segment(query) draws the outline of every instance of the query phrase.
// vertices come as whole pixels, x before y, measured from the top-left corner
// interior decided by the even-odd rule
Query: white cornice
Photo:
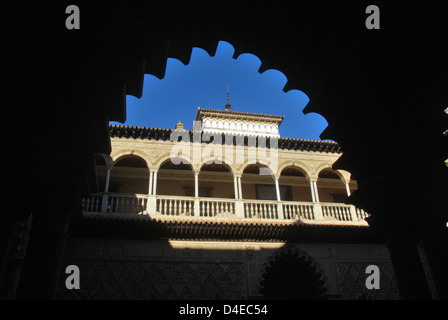
[[[280,135],[277,133],[263,133],[252,131],[240,131],[228,129],[205,128],[204,128],[203,131],[204,133],[217,134],[226,134],[237,135],[246,136],[265,137],[280,138]]]

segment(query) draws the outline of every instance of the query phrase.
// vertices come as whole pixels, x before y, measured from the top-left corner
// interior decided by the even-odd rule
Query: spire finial
[[[228,83],[227,86],[227,101],[225,106],[225,110],[231,110],[231,106],[229,98],[229,92]]]

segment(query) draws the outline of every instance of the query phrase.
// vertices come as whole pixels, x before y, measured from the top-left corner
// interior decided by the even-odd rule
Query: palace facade
[[[103,192],[91,194],[83,199],[83,219],[72,227],[71,236],[68,241],[64,265],[73,264],[78,266],[84,280],[80,290],[67,290],[62,282],[58,295],[60,299],[342,299],[399,299],[392,266],[385,244],[370,232],[367,222],[368,213],[344,201],[358,187],[348,171],[332,170],[332,164],[343,154],[340,146],[334,142],[280,137],[279,130],[283,116],[233,111],[228,100],[225,109],[198,108],[192,130],[186,130],[180,121],[172,129],[110,125],[112,151],[110,155],[97,154],[97,170],[98,184]],[[366,289],[366,267],[373,264],[381,269],[381,289]]]
[[[225,214],[230,218],[257,218],[283,220],[295,219],[312,223],[340,223],[366,226],[364,211],[343,203],[356,188],[356,181],[351,181],[349,172],[332,170],[331,166],[342,153],[335,142],[281,138],[278,128],[284,117],[226,110],[218,110],[198,108],[195,122],[201,129],[186,131],[181,123],[176,124],[175,129],[166,129],[120,126],[111,126],[111,133],[113,150],[110,156],[98,155],[98,172],[99,186],[105,191],[84,200],[87,212],[113,212],[147,214],[157,217],[179,216],[216,217]]]

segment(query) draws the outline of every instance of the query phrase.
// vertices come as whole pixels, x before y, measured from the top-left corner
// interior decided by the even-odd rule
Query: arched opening
[[[129,31],[123,32],[121,26],[126,26],[129,21],[129,17],[134,20],[136,16],[126,7],[120,7],[116,10],[104,15],[103,19],[99,16],[94,26],[107,26],[107,20],[122,21],[121,25],[111,35],[111,39],[117,38],[117,41],[110,41],[110,45],[91,46],[92,41],[78,40],[69,37],[61,42],[62,50],[74,47],[78,48],[76,55],[80,57],[88,56],[83,54],[86,50],[91,52],[96,61],[106,61],[102,63],[95,63],[88,59],[66,59],[65,63],[55,59],[50,60],[49,67],[50,73],[54,70],[66,70],[65,66],[70,66],[72,71],[65,77],[53,77],[54,85],[47,85],[54,92],[59,92],[47,110],[59,112],[67,96],[72,100],[64,110],[73,110],[75,119],[77,114],[93,115],[99,118],[110,116],[117,117],[114,113],[119,113],[120,103],[113,104],[114,100],[119,101],[124,88],[138,96],[138,81],[130,81],[131,75],[136,74],[136,78],[143,68],[136,67],[132,57],[138,57],[139,61],[148,61],[145,71],[151,71],[155,69],[157,74],[162,73],[165,56],[178,56],[189,61],[185,53],[194,41],[201,40],[207,43],[212,43],[216,33],[222,34],[227,38],[234,39],[242,47],[249,47],[267,56],[272,63],[281,63],[286,69],[291,68],[292,72],[299,70],[301,74],[294,75],[295,81],[287,87],[290,88],[303,79],[311,78],[305,82],[308,87],[315,86],[313,93],[313,98],[318,100],[307,110],[320,111],[323,115],[327,110],[331,123],[335,125],[330,136],[337,137],[344,141],[348,158],[343,164],[344,168],[356,168],[359,173],[358,177],[365,180],[361,203],[366,207],[373,207],[378,214],[380,222],[383,215],[389,219],[389,209],[393,204],[396,208],[407,199],[417,196],[421,196],[426,203],[426,214],[420,217],[421,208],[411,203],[405,208],[399,207],[404,211],[409,210],[408,217],[425,219],[430,220],[429,225],[434,221],[439,220],[439,216],[433,217],[435,215],[447,212],[439,209],[443,206],[443,201],[446,184],[440,177],[446,177],[446,174],[440,175],[440,168],[435,165],[433,177],[422,176],[418,178],[411,177],[416,181],[407,189],[406,182],[402,183],[400,173],[393,164],[399,163],[403,170],[410,168],[409,161],[415,154],[417,158],[416,162],[430,168],[434,165],[433,159],[440,159],[439,154],[446,153],[445,148],[424,148],[429,142],[438,141],[432,139],[441,123],[434,112],[434,105],[439,104],[443,97],[440,93],[443,89],[445,81],[441,80],[446,68],[445,60],[440,58],[443,54],[443,50],[438,50],[444,42],[444,37],[435,32],[441,24],[444,19],[438,19],[426,11],[422,14],[421,7],[408,6],[412,9],[405,10],[396,23],[390,27],[394,30],[400,30],[403,21],[411,21],[413,17],[423,17],[425,22],[419,24],[423,27],[427,25],[421,33],[423,35],[431,35],[431,37],[421,37],[422,41],[430,46],[423,45],[424,50],[408,50],[415,41],[412,32],[403,36],[403,40],[398,43],[393,41],[395,32],[382,33],[377,37],[373,37],[368,41],[357,41],[355,46],[347,46],[348,43],[353,43],[353,39],[365,39],[363,28],[358,28],[356,32],[343,32],[353,28],[353,22],[359,21],[359,15],[355,13],[360,11],[362,4],[351,9],[336,4],[327,8],[321,5],[309,7],[309,6],[300,11],[305,14],[298,20],[296,10],[286,10],[281,6],[284,11],[277,11],[271,6],[267,7],[264,12],[256,11],[251,15],[252,7],[247,5],[248,9],[242,12],[235,10],[222,10],[222,6],[211,12],[217,13],[213,18],[218,23],[210,28],[198,28],[198,26],[209,25],[211,15],[204,15],[198,6],[178,6],[172,9],[183,14],[178,16],[169,10],[158,11],[150,10],[143,10],[138,7],[134,7],[140,12],[149,12],[158,18],[149,26],[157,30],[157,24],[166,17],[162,13],[167,12],[167,18],[177,23],[165,31],[166,36],[161,36],[149,50],[145,47],[146,56],[135,45],[129,48],[129,57],[120,50],[112,50],[120,43],[121,37],[114,37],[118,31],[124,39],[130,35]],[[281,19],[265,25],[269,27],[252,28],[253,24],[251,22],[255,14],[259,17],[261,13],[269,13],[269,9],[274,17]],[[83,116],[84,120],[70,132],[85,131],[87,137],[90,132],[96,132],[93,128],[97,129],[99,121],[91,121],[93,117]],[[28,181],[32,187],[42,188],[41,184],[51,181],[45,171],[41,169],[42,175],[35,176],[30,173]],[[310,58],[306,64],[301,63],[297,58],[304,46],[298,40],[302,39],[306,41],[312,39],[320,39],[310,43],[303,55]],[[88,141],[85,149],[81,148],[80,154],[86,150],[92,150],[92,145],[99,149],[105,145],[105,139],[98,139],[108,136],[105,134],[95,138],[103,143]],[[104,90],[73,90],[77,88],[88,88],[97,79],[108,79],[107,83],[99,88]],[[364,110],[360,111],[359,105],[368,104],[367,108],[378,106],[378,116],[366,117]],[[351,92],[355,93],[350,101],[342,101],[344,98],[336,98],[338,92],[342,92],[346,88],[352,88]],[[371,174],[372,164],[377,164],[386,170],[381,179]],[[18,57],[17,61],[22,60],[26,62],[24,66],[36,67],[25,60],[21,54],[14,54],[22,51],[22,46],[18,46],[10,55]],[[50,124],[54,117],[46,117],[48,111],[43,112],[39,109],[30,115],[38,115],[40,119],[49,118],[43,123]],[[24,126],[23,133],[17,130],[19,137],[27,137],[29,132],[35,134],[35,126]],[[328,33],[328,26],[337,25],[333,22],[340,20],[343,13],[345,23],[339,25],[335,33]],[[86,73],[84,66],[96,66],[99,75],[95,78]],[[432,228],[423,223],[426,227],[423,238],[429,233],[430,239],[436,246],[444,241],[433,240]],[[409,276],[403,271],[401,278],[404,283],[408,280],[413,281],[416,277],[410,268]],[[418,186],[418,183],[424,183],[427,188],[424,196],[418,194],[420,187],[413,191],[412,187]],[[42,136],[46,143],[52,140],[47,138],[47,131],[40,128],[36,136]],[[95,32],[91,33],[91,40],[99,37],[104,29],[94,27]],[[355,62],[349,65],[342,64],[338,67],[336,62],[342,58]],[[379,198],[383,193],[390,197],[394,190],[394,200],[383,201]],[[89,94],[95,98],[100,97],[102,99],[93,99],[92,107],[84,103]],[[432,267],[441,269],[443,275],[443,264],[439,267],[436,262],[441,259],[429,260]],[[126,72],[116,72],[118,81],[111,81],[110,74],[117,70],[126,70]],[[143,32],[139,33],[132,27],[133,33],[131,39],[139,39]],[[20,86],[11,85],[6,88],[8,96],[11,92],[16,93],[15,88]],[[31,292],[38,296],[43,292],[42,286],[31,286],[39,289]],[[413,142],[398,147],[393,143],[404,140]],[[396,81],[397,75],[403,80],[398,85],[397,90],[392,90]],[[124,12],[128,18],[118,19],[115,12]],[[9,75],[17,73],[16,67],[8,68],[7,79]],[[422,102],[428,102],[424,112],[413,112],[421,109]],[[409,270],[409,265],[404,257],[399,262]],[[58,144],[66,146],[66,141],[55,136]],[[59,153],[61,149],[53,143],[52,152]],[[415,292],[419,291],[422,286],[404,286],[404,288],[414,288]],[[277,28],[281,28],[286,32],[282,37],[278,38],[279,33]],[[265,37],[253,37],[254,33],[272,35]],[[360,67],[366,61],[371,61],[369,68]],[[426,109],[430,110],[427,114],[427,121],[422,121],[422,114],[426,114]],[[120,57],[127,56],[126,62],[118,63]],[[87,83],[81,87],[77,86],[79,79]],[[356,161],[356,156],[363,156],[366,161]],[[338,107],[343,103],[345,108],[331,110],[333,106]],[[327,73],[328,66],[336,66],[332,72]],[[369,196],[369,191],[377,188],[378,192]],[[365,99],[366,93],[375,93],[369,96],[375,99]],[[386,111],[390,113],[388,118],[380,116]],[[382,190],[383,185],[390,184],[389,190]],[[235,19],[235,11],[238,18],[246,15],[248,19]],[[211,7],[207,3],[207,13],[216,8]],[[413,78],[426,79],[427,81],[416,82]],[[384,78],[385,70],[390,71],[390,76]],[[432,11],[442,14],[443,10],[435,10],[431,7]],[[410,56],[404,61],[400,58],[404,55]],[[48,163],[48,155],[44,154],[44,161]],[[408,228],[403,224],[398,224],[398,228]],[[427,101],[428,91],[433,98]],[[21,150],[22,146],[18,144],[14,149]],[[317,52],[323,52],[325,48],[325,55],[315,54]],[[389,161],[382,161],[385,156],[389,157]],[[412,289],[402,290],[411,292],[408,296],[413,294]],[[10,39],[15,38],[15,34],[11,32]],[[29,116],[27,120],[34,120],[37,118]],[[415,152],[415,150],[426,150],[429,152]],[[39,274],[40,268],[36,268],[35,274]],[[375,46],[382,43],[390,44],[383,46]],[[192,27],[186,22],[194,21]],[[49,126],[50,133],[54,131],[53,127]],[[48,277],[43,277],[42,284],[46,281]],[[319,21],[316,17],[322,17],[324,21]],[[53,122],[53,124],[65,123],[60,121]],[[35,265],[43,265],[48,268],[47,264],[41,263]],[[129,43],[141,43],[138,41],[129,41]],[[392,222],[390,230],[395,231]],[[150,20],[144,16],[142,20],[146,21]],[[72,95],[66,93],[72,93],[76,99],[71,99]],[[271,42],[277,45],[264,45]],[[351,86],[357,83],[363,83],[358,86]],[[411,229],[410,234],[418,233]],[[370,143],[358,143],[363,140]],[[33,162],[37,157],[33,153]],[[14,77],[14,84],[17,78],[22,79],[20,77]],[[64,117],[67,112],[60,112]],[[206,16],[208,20],[199,19]],[[359,87],[366,90],[355,90]],[[330,44],[330,40],[338,35]],[[35,39],[30,43],[38,43]],[[87,128],[83,128],[84,124],[88,124]],[[29,98],[36,95],[28,94]],[[34,36],[32,32],[29,41]],[[19,64],[11,63],[10,65],[14,66]],[[78,108],[84,105],[86,109]],[[347,123],[354,124],[352,128]],[[60,175],[60,170],[54,170]],[[447,283],[445,280],[437,283]],[[389,103],[380,103],[387,100]],[[43,129],[48,127],[42,124]],[[18,180],[22,185],[24,181]],[[98,10],[90,10],[94,13]],[[304,29],[303,26],[311,26]],[[119,108],[113,108],[116,104]],[[394,153],[388,154],[388,150]],[[41,259],[42,255],[36,255]],[[346,75],[341,77],[342,72]],[[165,25],[171,26],[169,22]],[[369,48],[376,48],[370,51]],[[95,72],[90,73],[96,76]],[[105,57],[109,59],[100,59]],[[98,114],[104,115],[99,117]],[[392,135],[393,139],[389,139]]]
[[[269,262],[262,275],[261,286],[260,292],[265,299],[276,300],[313,300],[324,299],[327,291],[322,275],[318,270],[316,266],[313,266],[311,261],[307,259],[304,255],[301,255],[297,252],[293,253],[289,250],[287,253],[283,252],[276,256]]]
[[[192,167],[185,159],[174,158],[176,159],[168,159],[161,164],[158,170],[157,181],[157,188],[156,193],[160,195],[185,196],[194,196],[194,177]]]
[[[348,197],[347,190],[340,175],[335,171],[329,168],[327,168],[320,171],[318,176],[317,183],[318,191],[320,202],[339,203],[344,203]]]
[[[126,155],[116,160],[111,170],[109,188],[109,192],[115,193],[134,194],[148,194],[149,169],[148,168],[145,160],[138,156],[134,155]]]
[[[268,166],[258,163],[254,164],[251,164],[245,167],[241,178],[242,190],[242,199],[254,199],[273,200],[277,200],[276,190],[272,172]]]
[[[311,202],[312,200],[310,185],[306,176],[306,172],[299,167],[295,166],[288,166],[283,169],[280,176],[279,181],[280,185],[281,199],[287,201],[300,201]],[[288,191],[281,191],[286,189]],[[285,192],[285,194],[282,193]]]
[[[291,90],[287,93],[282,89],[287,82],[287,78],[281,71],[273,69],[259,71],[260,60],[255,54],[236,52],[233,44],[220,39],[216,43],[213,56],[199,46],[190,48],[190,63],[185,64],[173,57],[167,59],[166,64],[165,77],[158,77],[153,74],[145,74],[144,79],[143,93],[140,99],[128,94],[127,101],[127,116],[126,125],[144,126],[153,125],[165,128],[170,127],[179,120],[186,125],[185,129],[190,129],[192,106],[217,106],[224,107],[226,85],[230,84],[230,95],[232,103],[232,110],[254,113],[279,114],[285,115],[285,122],[288,126],[283,126],[282,133],[285,137],[297,138],[318,139],[318,136],[326,126],[326,121],[321,115],[307,115],[296,112],[306,106],[309,100],[307,94],[297,89]],[[218,119],[208,119],[204,124],[207,128],[222,129],[229,127],[240,131],[255,130],[271,134],[278,133],[279,128],[275,124],[269,123],[253,123],[229,122]],[[174,110],[176,112],[156,113],[146,106],[150,104],[159,105],[163,108]],[[306,126],[298,125],[299,118],[305,118]],[[275,99],[277,103],[274,109],[271,99]]]
[[[199,197],[209,197],[218,198],[233,199],[235,198],[233,177],[231,168],[227,164],[223,163],[219,164],[215,163],[209,164],[204,164],[201,168],[199,175],[199,183],[198,187]]]

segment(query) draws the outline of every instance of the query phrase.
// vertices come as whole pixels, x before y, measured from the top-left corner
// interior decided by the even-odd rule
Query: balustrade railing
[[[346,222],[364,222],[369,213],[350,205],[338,203],[320,203],[264,200],[201,198],[174,196],[131,194],[101,193],[103,194],[93,194],[82,200],[83,212],[102,212],[136,214],[153,214],[167,216],[182,216],[228,218],[297,220],[320,221],[318,220]]]
[[[83,212],[113,212],[135,214],[147,214],[147,205],[148,199],[147,195],[133,194],[117,194],[110,193],[106,194],[93,194],[89,197],[82,199]]]
[[[301,202],[284,202],[283,205],[283,211],[284,217],[285,219],[296,220],[302,219],[309,220],[315,220],[314,209],[314,205],[313,203]]]
[[[335,219],[339,221],[352,221],[351,211],[349,205],[339,204],[334,204],[324,203],[326,204],[322,204],[322,212],[324,219],[327,218],[331,218]]]
[[[199,216],[206,217],[232,217],[235,213],[235,201],[227,199],[207,198],[201,198],[199,201]]]
[[[278,204],[276,201],[258,200],[244,200],[244,217],[247,218],[271,219],[279,219],[278,212]]]
[[[194,215],[193,210],[194,212],[194,199],[187,197],[179,197],[175,196],[173,197],[165,196],[163,197],[158,197],[156,201],[157,201],[156,212],[163,215],[186,216]]]
[[[106,212],[115,212],[126,213],[133,214],[131,213],[142,214],[146,214],[147,203],[148,199],[146,195],[142,195],[136,194],[137,195],[115,194],[108,194],[107,199]]]
[[[370,215],[362,209],[355,207],[356,217],[357,215],[358,220],[366,220],[364,219],[370,216]]]
[[[88,197],[82,199],[82,207],[84,212],[101,212],[102,210],[102,203],[103,195],[101,194],[92,194]]]

